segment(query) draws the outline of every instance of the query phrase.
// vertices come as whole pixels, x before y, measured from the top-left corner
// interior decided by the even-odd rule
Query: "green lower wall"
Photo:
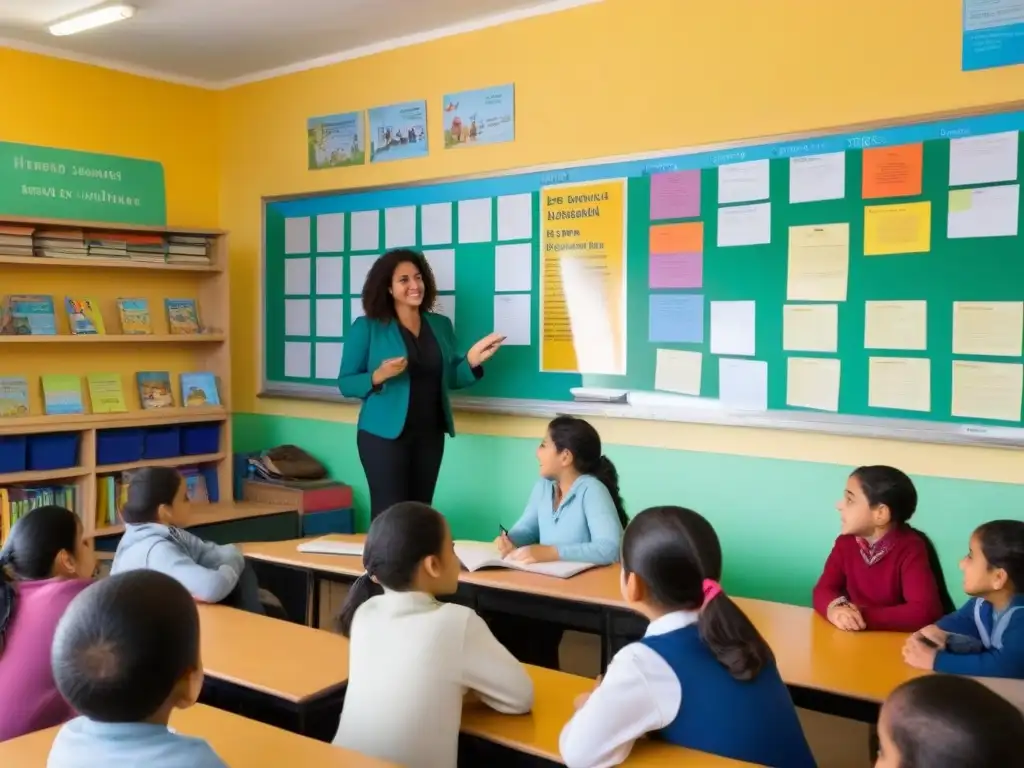
[[[656,504],[676,504],[694,508],[712,521],[725,548],[725,588],[738,595],[808,605],[812,588],[838,530],[838,514],[833,507],[842,492],[850,466],[614,445],[605,449],[618,468],[627,511],[631,514]],[[456,538],[490,539],[496,534],[499,521],[508,527],[517,519],[538,472],[534,452],[537,440],[479,435],[462,435],[448,442],[434,505],[448,517]],[[930,534],[939,552],[954,601],[963,597],[957,564],[965,551],[971,531],[984,521],[1001,517],[1019,517],[1024,504],[1024,486],[929,477],[914,477],[921,498],[914,524]],[[335,477],[354,486],[359,524],[364,531],[368,521],[368,495],[356,449],[354,424],[237,413],[234,418],[234,444],[237,451],[251,451],[286,443],[300,445],[321,460]]]

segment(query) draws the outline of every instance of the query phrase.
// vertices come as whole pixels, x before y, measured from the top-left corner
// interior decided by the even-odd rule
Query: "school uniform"
[[[936,576],[929,561],[927,546],[923,538],[910,527],[903,525],[893,529],[872,545],[861,537],[847,534],[838,537],[813,592],[813,606],[820,615],[827,618],[828,609],[835,604],[850,602],[858,607],[868,630],[914,632],[936,621],[944,613]]]
[[[443,455],[445,434],[455,436],[454,424],[448,390],[468,387],[483,376],[483,367],[470,367],[464,354],[459,352],[453,326],[447,316],[423,311],[419,337],[413,334],[395,319],[380,321],[360,317],[351,325],[343,352],[339,381],[340,394],[362,400],[358,421],[357,447],[370,490],[372,518],[395,503],[406,501],[431,503]],[[374,388],[371,375],[385,360],[399,357],[408,359],[406,371]]]
[[[47,768],[93,768],[97,766],[138,766],[142,768],[228,768],[205,740],[177,734],[165,725],[145,723],[105,723],[79,717],[63,726],[55,738],[47,762]]]
[[[1024,596],[1018,594],[1004,611],[996,611],[992,603],[982,598],[971,599],[957,611],[937,621],[938,628],[950,634],[946,647],[936,655],[934,670],[938,672],[973,676],[1024,679],[1024,610]]]
[[[354,615],[350,635],[349,678],[342,715],[333,744],[409,768],[456,768],[463,699],[466,691],[474,691],[485,704],[502,713],[517,714],[528,712],[533,704],[533,684],[523,667],[500,645],[477,614],[464,606],[440,602],[424,592],[386,592],[362,604]]]
[[[560,735],[560,751],[567,768],[603,768],[618,765],[627,758],[635,741],[646,733],[675,745],[773,768],[814,768],[815,762],[803,733],[794,706],[774,662],[767,664],[752,681],[736,681],[711,653],[698,634],[698,611],[677,611],[651,621],[643,639],[620,650],[610,664],[602,681],[565,727]]]

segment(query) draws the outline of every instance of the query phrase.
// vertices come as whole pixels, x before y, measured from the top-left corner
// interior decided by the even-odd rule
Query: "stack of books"
[[[209,266],[211,262],[209,254],[209,239],[202,236],[180,235],[170,235],[167,242],[168,250],[168,263],[179,264],[193,264],[199,266]]]
[[[41,230],[37,232],[35,242],[37,255],[48,258],[75,259],[86,259],[90,258],[88,245],[85,238],[85,234],[82,230],[66,229],[58,230]]]
[[[9,225],[0,225],[0,254],[11,256],[34,256],[33,239],[34,228],[29,226]]]

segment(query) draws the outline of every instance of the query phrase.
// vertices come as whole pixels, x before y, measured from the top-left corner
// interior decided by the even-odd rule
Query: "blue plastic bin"
[[[144,428],[144,436],[143,459],[160,459],[173,458],[181,456],[181,432],[178,426],[155,426]]]
[[[97,435],[97,463],[101,466],[137,462],[142,459],[144,450],[144,432],[139,428],[99,429]]]
[[[0,436],[0,474],[25,472],[27,464],[27,440],[25,436],[16,435],[14,436]]]
[[[35,434],[27,436],[27,470],[32,471],[47,471],[74,467],[78,465],[79,433],[66,433]]]
[[[181,448],[182,454],[187,456],[219,453],[220,437],[221,425],[217,423],[198,423],[181,426]]]

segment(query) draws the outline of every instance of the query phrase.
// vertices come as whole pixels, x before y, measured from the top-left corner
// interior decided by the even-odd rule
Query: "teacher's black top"
[[[443,375],[443,361],[440,347],[428,323],[422,322],[418,338],[399,322],[399,325],[408,354],[407,374],[410,381],[409,402],[404,433],[446,431],[446,425],[442,399]]]

